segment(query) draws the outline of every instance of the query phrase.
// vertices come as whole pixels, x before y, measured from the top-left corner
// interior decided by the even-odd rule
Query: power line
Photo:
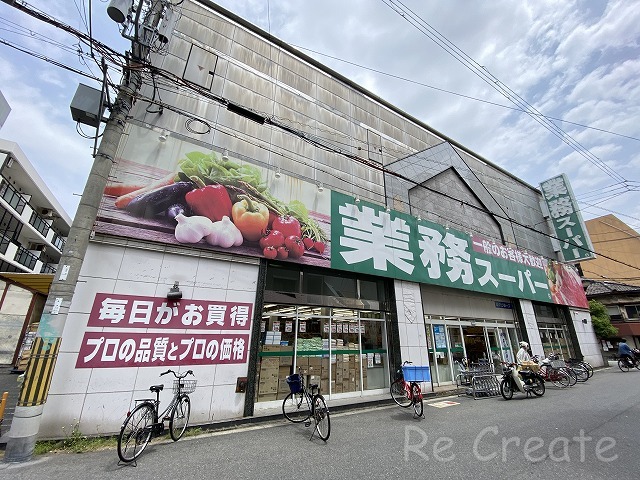
[[[485,67],[480,65],[414,12],[398,0],[381,0],[388,6],[413,26],[439,46],[471,72],[500,93],[511,102],[522,108],[537,122],[583,157],[596,166],[609,176],[621,182],[627,181],[622,176],[593,154],[554,123],[549,120],[523,98],[489,72]]]
[[[417,85],[459,97],[514,111],[541,116],[550,120],[561,121],[561,122],[585,128],[636,141],[640,141],[640,138],[576,122],[571,121],[561,118],[551,116],[540,113],[530,112],[522,108],[503,104],[453,91],[390,73],[347,60],[308,48],[300,45],[292,44],[293,47],[344,63],[355,66],[359,68]]]
[[[511,218],[507,215],[502,215],[456,198],[443,192],[438,191],[396,172],[392,171],[373,161],[332,146],[329,140],[304,133],[280,123],[274,118],[268,117],[263,114],[264,123],[276,127],[297,137],[317,147],[353,160],[365,166],[400,179],[413,185],[427,190],[435,194],[440,195],[463,206],[467,206],[483,213],[506,221],[521,228],[573,246],[578,247],[591,253],[595,252],[566,240],[562,240],[550,234],[538,231]],[[204,97],[218,102],[225,106],[231,104],[228,100],[213,94],[205,89],[178,77],[170,72],[150,65],[145,62],[141,62],[140,70],[147,69],[161,75],[175,83],[192,90]],[[69,33],[79,36],[83,40],[87,39],[86,35],[46,15],[33,15],[41,20],[63,29]],[[98,46],[111,54],[112,50],[94,39],[89,39],[90,42],[97,42]],[[601,254],[600,256],[639,270],[639,268]],[[201,121],[196,115],[183,111],[182,114]],[[164,108],[169,108],[178,113],[179,109],[171,105],[163,104]],[[23,11],[29,12],[29,8],[21,7]],[[252,110],[245,107],[240,107],[248,111]],[[259,117],[261,112],[255,112]]]

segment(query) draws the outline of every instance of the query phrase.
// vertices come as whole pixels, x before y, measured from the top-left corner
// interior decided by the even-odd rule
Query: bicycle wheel
[[[618,366],[622,372],[627,372],[629,371],[629,367],[623,359],[619,359],[618,362]]]
[[[414,409],[415,415],[419,417],[423,416],[423,399],[422,395],[421,390],[418,384],[412,382],[411,386],[412,396],[412,401]]]
[[[117,443],[117,450],[120,460],[127,463],[131,462],[140,456],[150,441],[152,434],[154,420],[155,410],[154,406],[149,403],[142,403],[135,408],[127,417],[121,428]]]
[[[580,365],[576,365],[570,368],[570,370],[576,375],[577,381],[581,383],[585,382],[589,379],[589,375],[588,372],[584,366]]]
[[[586,369],[588,373],[588,377],[590,378],[593,376],[594,372],[593,367],[587,362],[582,361],[581,364]]]
[[[181,395],[177,400],[177,402],[172,411],[169,424],[170,437],[175,441],[179,440],[183,435],[188,425],[190,413],[190,398],[186,395]]]
[[[326,442],[330,435],[330,415],[325,401],[322,395],[319,394],[314,397],[313,404],[313,415],[316,429],[320,438]]]
[[[406,408],[412,405],[412,401],[409,397],[407,389],[404,380],[397,380],[392,383],[390,388],[391,396],[395,403],[401,407]]]
[[[561,370],[556,370],[558,371],[549,372],[549,376],[553,384],[558,387],[563,388],[569,387],[571,384],[571,380],[566,372]]]
[[[304,391],[296,393],[291,393],[285,397],[282,406],[282,410],[285,417],[291,422],[298,423],[308,420],[311,414],[311,405],[308,397]]]
[[[559,370],[564,372],[568,375],[570,382],[569,386],[574,386],[577,382],[577,376],[573,370],[569,368],[564,367],[559,369]]]

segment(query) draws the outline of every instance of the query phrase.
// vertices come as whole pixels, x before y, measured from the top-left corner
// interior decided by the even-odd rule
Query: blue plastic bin
[[[405,381],[412,382],[431,382],[430,371],[430,366],[407,366],[402,367],[403,374]]]

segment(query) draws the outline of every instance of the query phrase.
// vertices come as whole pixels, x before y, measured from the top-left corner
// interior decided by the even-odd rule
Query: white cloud
[[[640,138],[640,47],[640,11],[634,2],[613,0],[606,2],[587,0],[518,2],[499,0],[490,2],[406,0],[402,2],[504,84],[547,115]],[[326,0],[318,3],[299,0],[268,2],[261,0],[221,0],[217,3],[289,43],[449,91],[512,106],[506,98],[382,2],[367,0]],[[533,185],[560,172],[566,172],[578,195],[616,182],[526,114],[470,100],[380,74],[321,55],[303,51],[462,144]],[[41,61],[30,59],[4,46],[0,50],[0,86],[14,108],[1,134],[18,142],[50,186],[63,185],[62,191],[82,192],[91,161],[91,143],[78,135],[69,113],[69,102],[78,83],[90,81]],[[637,179],[640,150],[638,141],[566,123],[558,123],[574,139],[629,180]],[[128,43],[118,35],[117,26],[106,17],[104,2],[93,2],[93,35],[123,53]],[[31,0],[34,5],[77,28],[85,29],[74,2],[63,0]],[[77,68],[84,68],[75,54],[21,35],[19,42]],[[638,216],[639,193],[627,193],[600,206],[615,207]],[[3,4],[0,14],[44,32],[41,23]],[[47,36],[71,46],[74,42],[66,34],[54,28],[46,30]],[[62,203],[73,215],[78,197],[73,196]],[[590,208],[586,216],[603,214],[598,209]]]

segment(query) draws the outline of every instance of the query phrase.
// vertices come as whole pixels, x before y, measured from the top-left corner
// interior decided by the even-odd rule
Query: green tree
[[[618,329],[611,324],[609,315],[606,310],[606,307],[601,303],[595,300],[590,300],[589,304],[593,327],[595,333],[598,338],[605,339],[613,337],[618,334]]]

